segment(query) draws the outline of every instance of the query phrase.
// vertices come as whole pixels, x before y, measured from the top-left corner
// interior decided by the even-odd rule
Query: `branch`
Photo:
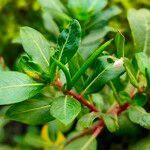
[[[67,95],[69,95],[73,97],[77,100],[82,104],[88,108],[92,111],[95,112],[99,112],[99,111],[94,105],[90,103],[85,99],[84,98],[82,95],[79,95],[75,93],[72,91],[63,91],[63,85],[58,78],[57,81],[55,81],[54,85],[62,91]]]

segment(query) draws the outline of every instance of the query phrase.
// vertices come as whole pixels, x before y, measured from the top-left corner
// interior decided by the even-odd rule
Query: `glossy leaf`
[[[37,99],[33,99],[25,101],[20,103],[14,104],[10,107],[6,113],[6,117],[7,117],[11,120],[19,121],[20,122],[33,125],[42,124],[46,123],[54,119],[50,114],[49,112],[52,100],[53,99],[47,98],[42,97]]]
[[[10,71],[5,71],[7,72],[1,72],[0,75],[0,105],[9,104],[20,102],[28,99],[34,96],[43,88],[44,84],[42,83],[38,83],[36,82],[26,75],[22,73]]]
[[[138,106],[130,106],[132,107],[128,110],[129,118],[132,122],[138,124],[143,127],[147,129],[150,129],[150,113],[147,113],[142,107]]]
[[[149,56],[150,54],[150,37],[149,39],[150,35],[150,11],[146,9],[134,10],[136,9],[131,9],[130,11],[129,9],[128,15],[128,19],[131,29],[133,37],[136,50],[136,52],[139,52],[143,51],[147,53]]]
[[[62,61],[63,63],[67,63],[74,55],[77,51],[81,40],[81,28],[79,22],[77,20],[73,20],[68,28],[63,30],[60,35],[58,39],[58,60]]]
[[[49,66],[50,58],[54,53],[54,52],[51,48],[50,44],[41,33],[40,33],[34,29],[29,27],[22,27],[20,31],[20,33],[22,44],[24,48],[24,49],[33,60],[34,61],[40,65],[44,70],[47,70]]]
[[[79,102],[71,97],[67,96],[61,96],[63,97],[59,97],[54,100],[50,109],[50,111],[51,115],[66,125],[72,122],[76,117],[81,110],[81,106]]]

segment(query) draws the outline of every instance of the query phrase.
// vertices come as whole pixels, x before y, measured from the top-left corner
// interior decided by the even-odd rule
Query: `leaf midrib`
[[[24,111],[20,111],[17,113],[12,114],[15,115],[22,113],[28,113],[29,112],[38,110],[50,107],[52,105],[45,105],[45,106],[33,108],[34,109],[29,109]]]
[[[41,54],[47,65],[49,66],[49,63],[44,54],[37,42],[36,42],[31,34],[28,34],[32,39],[34,43],[35,43],[39,50],[39,51]]]
[[[42,86],[44,84],[40,83],[36,83],[34,84],[27,84],[17,85],[13,85],[2,87],[0,87],[0,89],[13,88],[14,88],[17,87],[15,88],[20,87],[24,87],[28,86],[26,87],[31,86]]]
[[[66,45],[68,41],[70,35],[71,29],[71,27],[69,27],[69,31],[65,42],[61,50],[60,56],[59,57],[59,61],[60,61],[63,53]]]

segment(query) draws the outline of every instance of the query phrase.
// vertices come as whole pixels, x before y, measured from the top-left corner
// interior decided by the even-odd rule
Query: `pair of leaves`
[[[141,126],[147,129],[150,129],[150,113],[147,113],[142,107],[138,106],[131,106],[131,107],[128,111],[129,119],[133,122],[140,125]]]

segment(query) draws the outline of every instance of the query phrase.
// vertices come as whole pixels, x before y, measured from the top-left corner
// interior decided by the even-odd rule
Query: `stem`
[[[67,91],[66,94],[72,96],[77,100],[83,104],[84,106],[88,107],[91,111],[95,112],[99,112],[99,111],[95,106],[91,104],[86,100],[84,98],[82,95],[79,95],[75,93],[72,91]]]
[[[54,58],[52,58],[54,61],[60,68],[64,73],[66,77],[67,85],[68,88],[71,84],[71,78],[70,74],[64,65],[60,62]]]
[[[119,99],[120,99],[116,89],[112,81],[110,81],[110,85],[112,89],[115,99],[116,97],[117,102],[121,103],[120,102]]]
[[[111,44],[112,40],[112,39],[108,41],[101,46],[99,47],[101,48],[99,48],[94,52],[92,54],[85,62],[81,67],[78,72],[74,75],[72,79],[72,83],[71,86],[73,86],[79,79],[82,75],[83,74],[84,74],[87,69],[93,62],[97,57],[99,57],[100,54]]]
[[[60,90],[64,92],[64,94],[69,95],[73,97],[77,100],[82,104],[87,107],[92,111],[96,112],[100,112],[99,111],[94,105],[90,103],[85,99],[84,98],[82,95],[79,95],[75,93],[72,91],[65,91],[63,90],[63,86],[59,79],[53,84],[60,89]]]

